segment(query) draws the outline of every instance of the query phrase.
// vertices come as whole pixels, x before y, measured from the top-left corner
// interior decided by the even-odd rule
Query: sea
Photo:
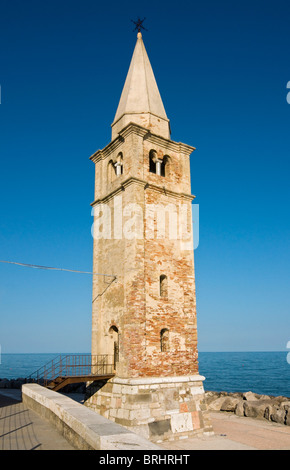
[[[204,386],[206,391],[244,392],[251,391],[255,393],[276,396],[281,396],[290,397],[290,361],[289,357],[290,353],[286,351],[280,352],[199,352],[199,373],[205,377]],[[2,353],[0,359],[0,378],[14,379],[27,377],[45,364],[56,358],[61,353],[19,354],[8,354]]]

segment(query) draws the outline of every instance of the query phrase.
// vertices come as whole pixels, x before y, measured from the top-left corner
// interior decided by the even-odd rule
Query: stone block
[[[183,402],[184,403],[180,403],[179,410],[182,414],[182,412],[187,412],[189,411],[188,406],[188,404]]]
[[[165,420],[160,420],[149,423],[149,425],[150,435],[154,436],[159,435],[157,436],[162,436],[168,432],[171,431],[171,426],[170,419],[163,419]]]
[[[135,395],[129,395],[128,398],[128,403],[148,403],[152,401],[152,395],[149,393],[139,393]]]
[[[201,428],[200,415],[201,414],[197,411],[192,411],[194,412],[191,412],[192,419],[193,429],[196,430]]]
[[[190,400],[187,404],[189,412],[198,411],[202,410],[202,406],[204,405],[200,405],[197,401]],[[208,409],[206,408],[208,407],[204,406],[203,410],[204,410]]]
[[[187,431],[193,431],[192,415],[189,411],[188,413],[184,413],[180,414],[172,415],[171,420],[172,433],[181,433]]]

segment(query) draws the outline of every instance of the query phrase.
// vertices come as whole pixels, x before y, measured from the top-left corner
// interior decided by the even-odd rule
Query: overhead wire
[[[19,262],[12,261],[0,260],[0,263],[3,263],[17,265],[30,268],[48,270],[63,271],[75,273],[85,274],[103,276],[115,278],[112,280],[114,280],[118,277],[112,274],[99,273],[84,271],[69,269],[65,268],[61,268],[45,266],[30,264]]]

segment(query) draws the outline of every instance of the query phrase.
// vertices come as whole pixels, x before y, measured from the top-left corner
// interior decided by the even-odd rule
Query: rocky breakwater
[[[36,382],[32,379],[20,378],[14,379],[0,378],[0,392],[2,388],[3,389],[21,389],[23,384],[30,383],[34,383]],[[84,383],[74,383],[76,384],[72,384],[66,385],[62,390],[61,388],[61,392],[68,393],[85,393],[85,391],[86,387]],[[39,384],[41,385],[43,384],[40,380]]]
[[[4,378],[0,378],[0,390],[3,389],[21,389],[21,388],[23,384],[28,382],[27,379],[23,378],[11,379]],[[32,381],[33,380],[29,381],[32,382]]]
[[[205,394],[208,409],[212,411],[232,412],[239,416],[243,416],[260,419],[266,419],[266,420],[290,426],[290,397],[277,396],[259,395],[250,391],[245,393],[232,393],[207,391]]]

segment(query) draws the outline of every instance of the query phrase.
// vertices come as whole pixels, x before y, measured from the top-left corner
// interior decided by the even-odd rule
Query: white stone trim
[[[135,386],[143,385],[164,384],[197,382],[204,381],[206,377],[199,375],[192,375],[190,376],[179,376],[157,377],[133,378],[123,378],[115,377],[109,381],[114,384],[117,384]]]

